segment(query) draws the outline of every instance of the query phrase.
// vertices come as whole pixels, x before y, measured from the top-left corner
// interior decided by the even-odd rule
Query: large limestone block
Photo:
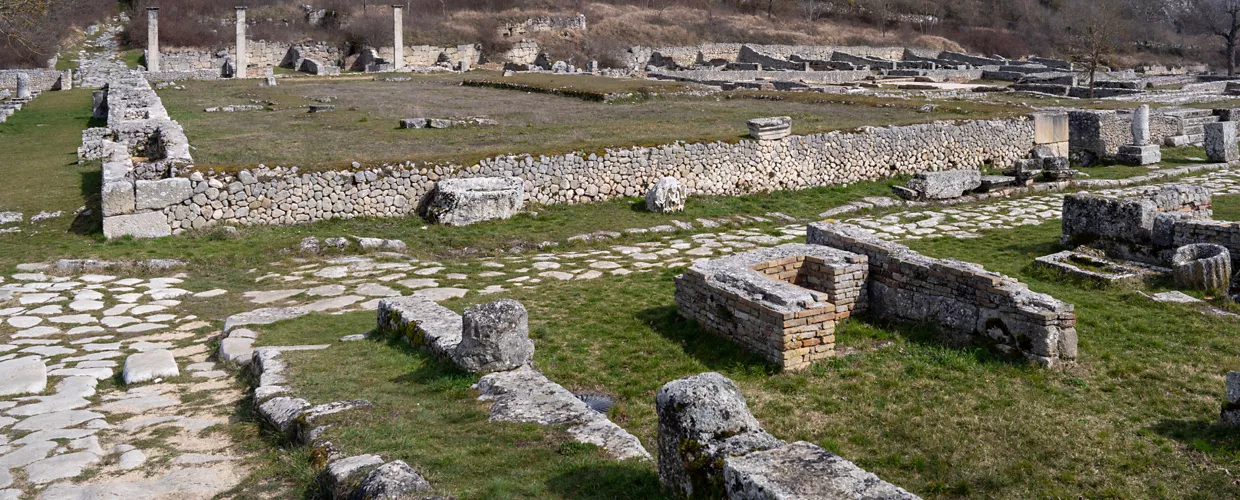
[[[136,203],[134,184],[127,180],[119,180],[121,181],[105,182],[101,191],[101,206],[105,217],[131,214],[135,211]]]
[[[748,408],[745,399],[734,382],[717,373],[709,372],[672,381],[662,387],[656,397],[656,409],[658,416],[659,476],[663,486],[676,493],[689,497],[707,495],[723,481],[723,462],[726,458],[782,446],[783,442],[766,433]]]
[[[981,174],[979,170],[966,169],[935,172],[923,172],[915,174],[914,179],[910,180],[907,186],[918,193],[921,198],[935,200],[957,198],[981,185]]]
[[[748,121],[747,125],[751,136],[759,140],[776,140],[791,136],[791,118],[787,116],[777,117],[753,119]]]
[[[347,498],[350,492],[358,480],[363,477],[372,469],[384,463],[381,457],[371,454],[346,457],[329,463],[320,474],[320,483],[331,493],[333,498]]]
[[[684,212],[687,196],[687,190],[675,177],[664,177],[657,182],[647,193],[645,201],[647,210],[658,213]]]
[[[136,238],[155,238],[171,236],[171,228],[165,215],[161,212],[148,212],[137,214],[105,217],[103,223],[104,236],[108,239],[113,239],[128,236]]]
[[[1209,123],[1204,125],[1204,144],[1209,162],[1229,163],[1240,159],[1240,144],[1238,146],[1236,122],[1227,122]]]
[[[724,464],[725,489],[728,499],[741,500],[877,499],[910,500],[920,498],[905,490],[882,480],[852,463],[814,444],[803,442],[796,442],[773,449],[725,459]]]
[[[1049,112],[1045,113],[1037,113],[1033,114],[1035,130],[1035,144],[1041,145],[1061,143],[1067,143],[1069,140],[1069,121],[1067,113],[1058,113]]]
[[[46,388],[47,378],[45,361],[38,357],[24,357],[0,362],[0,396],[5,396],[21,394],[34,394],[42,392]]]
[[[286,434],[291,432],[296,419],[310,407],[310,403],[303,399],[287,397],[277,397],[269,400],[259,406],[258,411],[259,415],[273,427]]]
[[[126,384],[131,384],[148,381],[164,377],[174,377],[179,375],[178,365],[170,351],[160,349],[152,351],[130,355],[126,360],[123,369],[123,379]]]
[[[525,308],[515,300],[506,299],[468,308],[463,315],[463,326],[462,339],[452,356],[453,361],[464,370],[484,374],[515,369],[531,363],[535,344],[529,339],[528,314]]]
[[[177,177],[155,181],[136,180],[136,202],[138,210],[158,210],[173,205],[179,204],[190,198],[193,194],[191,182],[188,178]]]
[[[516,177],[481,177],[477,178],[439,180],[426,211],[427,218],[435,223],[454,226],[463,226],[489,220],[510,218],[522,208],[524,203],[524,181]]]

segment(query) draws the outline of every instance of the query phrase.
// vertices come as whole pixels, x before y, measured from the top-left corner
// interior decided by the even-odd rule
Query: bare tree
[[[1240,42],[1240,0],[1198,0],[1191,11],[1196,14],[1196,18],[1189,20],[1190,24],[1195,24],[1200,27],[1208,34],[1222,38],[1224,46],[1223,54],[1226,59],[1229,77],[1236,74],[1236,58],[1237,46]]]
[[[1090,86],[1089,97],[1093,98],[1095,94],[1097,72],[1107,57],[1121,44],[1127,41],[1130,34],[1125,0],[1092,0],[1087,3],[1071,3],[1065,11],[1066,18],[1070,20],[1067,29],[1072,54],[1075,59],[1085,64],[1089,74]]]
[[[31,29],[35,27],[38,19],[47,13],[52,4],[53,0],[0,0],[0,37],[4,38],[5,43],[8,48],[17,51],[33,52],[37,50],[31,37]]]

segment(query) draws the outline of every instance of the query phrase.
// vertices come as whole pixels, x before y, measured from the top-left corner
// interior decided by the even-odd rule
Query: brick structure
[[[804,369],[817,360],[834,356],[835,324],[865,306],[866,260],[865,256],[818,245],[790,244],[777,247],[756,250],[696,264],[676,279],[676,301],[682,315],[696,320],[705,328],[740,344],[786,370]]]

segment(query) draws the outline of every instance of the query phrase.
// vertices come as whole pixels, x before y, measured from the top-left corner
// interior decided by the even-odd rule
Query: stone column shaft
[[[147,9],[148,19],[148,33],[146,62],[147,70],[153,72],[161,70],[161,59],[159,46],[158,7],[152,7]]]
[[[236,67],[235,78],[245,78],[247,74],[248,60],[247,53],[246,28],[246,7],[239,5],[236,9]]]
[[[393,69],[398,70],[403,69],[405,64],[404,58],[403,31],[403,6],[397,5],[393,5],[394,27],[394,54],[392,63]]]

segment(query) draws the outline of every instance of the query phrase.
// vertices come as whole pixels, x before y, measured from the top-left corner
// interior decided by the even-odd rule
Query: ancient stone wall
[[[574,16],[543,16],[531,18],[521,21],[507,21],[497,30],[502,37],[516,37],[533,33],[558,32],[564,36],[574,32],[587,30],[587,21],[584,14],[578,14]]]
[[[191,72],[210,69],[221,70],[227,58],[235,58],[235,47],[229,46],[215,49],[195,47],[166,48],[161,50],[161,71],[176,72]],[[291,45],[287,43],[251,40],[246,43],[246,51],[248,64],[259,68],[280,66],[285,61]]]
[[[541,50],[537,42],[532,40],[521,40],[513,45],[510,49],[505,52],[502,57],[503,60],[509,62],[528,65],[534,64],[541,52]]]
[[[1088,244],[1103,250],[1113,257],[1161,265],[1166,258],[1160,253],[1173,247],[1172,243],[1179,231],[1179,225],[1191,221],[1207,219],[1212,215],[1211,207],[1212,199],[1210,191],[1204,187],[1175,185],[1167,187],[1147,190],[1132,199],[1111,198],[1081,192],[1064,198],[1062,216],[1062,242],[1068,245]],[[1191,243],[1215,242],[1208,240]]]
[[[835,356],[835,326],[837,322],[865,308],[866,256],[815,245],[791,244],[747,252],[695,264],[677,278],[675,298],[680,314],[695,320],[703,327],[735,342],[785,370],[807,369],[814,361]]]
[[[7,69],[0,69],[0,88],[16,89],[17,85],[17,74],[27,74],[29,87],[33,91],[61,90],[64,81],[72,82],[72,76],[69,70],[62,71],[38,69],[23,70]]]
[[[740,62],[742,43],[707,43],[695,46],[647,47],[638,46],[630,48],[626,55],[630,68],[643,69],[649,64],[660,65],[660,61],[669,60],[680,66],[689,66],[709,63],[713,61],[731,63]],[[906,51],[921,57],[937,58],[941,51],[926,49],[913,49],[902,47],[840,46],[751,45],[754,50],[767,56],[785,59],[793,55],[799,55],[808,59],[831,60],[832,53],[839,52],[860,57],[875,57],[893,60],[902,60]]]
[[[1034,139],[1033,121],[1027,118],[956,123],[945,122],[788,137],[780,140],[697,143],[609,150],[603,155],[513,156],[492,157],[468,168],[399,164],[363,171],[302,172],[284,168],[190,176],[194,198],[164,210],[173,229],[201,228],[216,224],[294,224],[341,218],[410,216],[437,180],[445,178],[517,176],[525,180],[526,202],[537,204],[577,204],[644,195],[651,185],[664,177],[676,177],[695,195],[729,196],[832,185],[910,174],[921,171],[976,167],[988,161],[1001,168],[1030,153]]]
[[[937,323],[957,341],[980,341],[1045,365],[1054,365],[1075,359],[1077,355],[1076,317],[1072,306],[1045,294],[1033,292],[1017,280],[985,270],[979,265],[959,261],[926,257],[898,244],[879,239],[859,227],[825,222],[810,224],[806,242],[868,256],[869,265],[867,313],[899,321]]]
[[[1074,110],[1069,112],[1070,140],[1070,148],[1073,155],[1085,152],[1101,157],[1112,157],[1117,153],[1120,146],[1131,144],[1133,139],[1131,130],[1132,111],[1120,112],[1112,110]],[[1181,135],[1181,120],[1177,117],[1152,111],[1149,120],[1150,144],[1163,144],[1166,138]]]
[[[837,84],[857,82],[873,76],[872,72],[868,70],[806,71],[732,70],[660,70],[651,72],[651,76],[710,84],[720,84],[730,82],[763,80],[764,81],[784,81],[801,82],[813,84]]]
[[[1172,246],[1177,248],[1186,245],[1202,243],[1209,243],[1224,246],[1229,250],[1233,263],[1233,268],[1240,264],[1240,222],[1210,220],[1200,219],[1179,220],[1173,227]]]

